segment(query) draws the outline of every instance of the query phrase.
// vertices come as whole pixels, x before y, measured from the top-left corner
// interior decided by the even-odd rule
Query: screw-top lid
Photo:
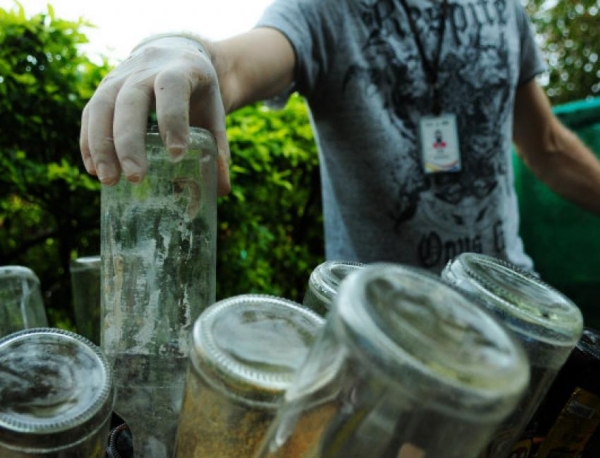
[[[364,264],[350,261],[326,261],[315,268],[312,272],[309,279],[309,287],[311,291],[322,304],[330,305],[338,291],[340,283],[345,279],[347,275],[356,270],[364,267]]]
[[[28,268],[23,266],[10,265],[8,266],[0,266],[0,280],[11,279],[15,278],[26,279],[30,280],[34,282],[38,285],[40,284],[39,278],[37,276],[32,270]]]
[[[530,341],[544,342],[553,346],[574,346],[581,336],[583,324],[582,313],[575,304],[561,293],[531,274],[522,270],[511,264],[493,257],[474,253],[463,253],[449,263],[442,274],[443,278],[477,297],[491,310],[499,316],[506,325],[520,336]]]
[[[48,328],[35,328],[14,333],[0,340],[0,442],[9,448],[40,451],[59,448],[81,441],[98,429],[111,414],[114,401],[112,377],[108,364],[100,349],[86,339],[72,332]]]
[[[372,264],[349,275],[341,286],[335,301],[335,312],[330,319],[338,319],[339,325],[334,327],[349,347],[349,353],[361,358],[364,364],[379,372],[375,377],[386,378],[390,384],[413,396],[417,404],[427,399],[428,408],[451,410],[453,416],[478,416],[478,421],[495,421],[512,410],[529,382],[529,368],[524,351],[518,342],[495,317],[436,276],[415,268],[392,264]]]
[[[281,298],[264,295],[246,294],[219,301],[205,310],[195,322],[193,333],[194,348],[191,353],[191,359],[197,371],[201,373],[210,384],[226,395],[247,403],[273,409],[288,387],[294,374],[305,358],[324,322],[318,315],[294,302]]]

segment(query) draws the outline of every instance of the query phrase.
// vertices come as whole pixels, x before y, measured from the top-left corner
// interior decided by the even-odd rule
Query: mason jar
[[[179,425],[176,458],[212,458],[253,457],[275,415],[283,395],[298,368],[305,358],[324,322],[321,317],[296,303],[282,298],[264,295],[246,294],[222,300],[203,312],[194,325],[193,341],[182,412]]]
[[[364,264],[350,261],[339,261],[326,261],[317,266],[311,273],[303,300],[303,305],[322,316],[326,315],[329,310],[334,299],[337,294],[340,284],[348,274],[365,266]]]
[[[504,458],[510,454],[513,448],[519,449],[523,447],[518,440],[560,369],[577,343],[582,333],[583,323],[581,312],[575,304],[562,294],[530,273],[521,270],[511,264],[493,257],[474,253],[464,253],[449,262],[442,273],[442,278],[473,297],[484,307],[497,315],[508,329],[519,339],[529,358],[531,369],[530,383],[525,395],[511,416],[504,421],[487,448],[484,458]]]
[[[111,370],[101,350],[88,340],[72,332],[48,328],[34,328],[13,333],[0,340],[0,457],[8,458],[104,458],[114,400]]]
[[[217,153],[216,142],[210,133],[201,129],[191,128],[188,149],[175,161],[170,158],[157,131],[151,131],[146,135],[147,175],[141,183],[133,184],[122,177],[117,185],[102,187],[101,204],[102,310],[101,345],[113,365],[117,395],[115,411],[131,427],[135,454],[144,458],[169,458],[173,456],[178,418],[181,409],[191,330],[196,319],[215,299],[216,241],[216,205]]]
[[[38,276],[30,269],[20,265],[0,266],[0,337],[25,329],[48,326],[46,313]]]
[[[70,262],[70,272],[75,322],[77,333],[87,338],[97,345],[100,345],[100,334],[101,290],[100,282],[101,270],[101,257],[97,255],[76,258]]]
[[[500,422],[514,409],[528,382],[528,363],[520,345],[492,315],[435,276],[416,269],[394,264],[371,264],[352,273],[343,281],[321,332],[284,396],[284,401],[256,457],[307,458],[422,457],[473,458],[481,451]]]

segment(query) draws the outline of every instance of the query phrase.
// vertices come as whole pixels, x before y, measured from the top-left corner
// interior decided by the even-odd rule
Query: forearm
[[[279,32],[273,29],[263,28],[257,28],[238,36],[221,41],[206,44],[218,77],[221,94],[226,114],[236,109],[259,100],[268,99],[281,93],[292,83],[295,64],[295,57],[293,49],[287,39]]]
[[[576,135],[555,119],[550,125],[544,153],[533,156],[530,160],[523,159],[538,178],[546,184],[555,192],[563,197],[600,216],[600,163],[596,157]]]

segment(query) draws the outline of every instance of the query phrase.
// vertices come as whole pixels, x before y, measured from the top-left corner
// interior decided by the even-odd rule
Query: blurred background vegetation
[[[31,268],[40,278],[51,326],[73,329],[73,319],[69,263],[74,258],[99,254],[100,184],[85,173],[80,157],[78,142],[81,110],[110,67],[108,62],[94,63],[79,50],[86,41],[85,30],[90,25],[83,22],[71,22],[55,17],[50,5],[45,12],[26,12],[22,9],[0,10],[0,265],[22,265]],[[323,246],[318,159],[305,105],[301,98],[294,95],[283,110],[271,110],[260,104],[244,108],[229,116],[227,122],[232,158],[232,193],[219,201],[217,299],[249,292],[268,293],[300,301],[311,270],[323,260]],[[568,0],[551,3],[539,0],[528,0],[527,6],[549,64],[545,88],[554,105],[597,96],[600,90],[600,65],[597,52],[600,39],[598,0]]]

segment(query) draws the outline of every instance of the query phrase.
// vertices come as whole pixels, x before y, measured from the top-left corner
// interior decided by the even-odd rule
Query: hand
[[[151,41],[135,49],[131,56],[114,70],[104,79],[83,111],[80,141],[82,158],[88,173],[97,176],[104,185],[112,185],[118,182],[121,172],[132,182],[140,182],[144,178],[147,168],[147,160],[145,152],[145,137],[150,109],[155,106],[161,138],[171,157],[176,158],[186,151],[190,126],[202,127],[210,131],[216,139],[218,151],[218,193],[221,197],[230,191],[229,168],[230,153],[225,128],[225,115],[216,72],[208,56],[203,52],[195,41],[185,37],[169,36]]]

